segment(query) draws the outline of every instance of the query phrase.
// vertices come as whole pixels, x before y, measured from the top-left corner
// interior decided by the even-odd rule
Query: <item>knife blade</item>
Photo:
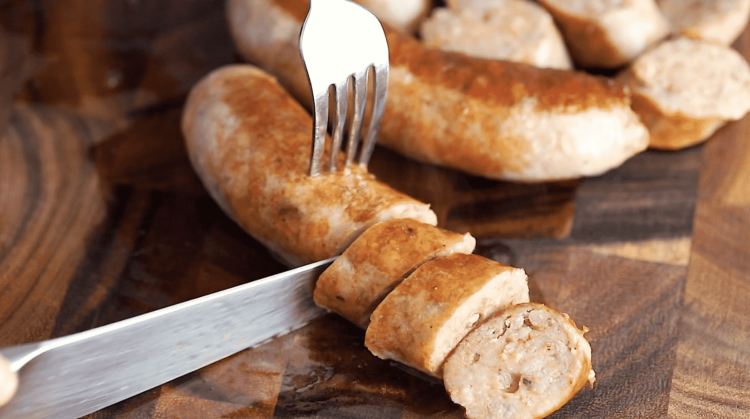
[[[47,341],[0,349],[0,355],[9,362],[11,371],[18,372],[18,390],[8,404],[0,408],[0,419],[75,418],[91,413],[201,368],[231,355],[302,327],[326,311],[313,304],[312,295],[315,279],[333,262],[332,258],[122,321],[80,333]]]

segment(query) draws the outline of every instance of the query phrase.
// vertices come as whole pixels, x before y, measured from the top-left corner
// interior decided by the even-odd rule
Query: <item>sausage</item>
[[[424,45],[448,51],[462,52],[471,56],[520,62],[539,67],[546,67],[571,70],[573,65],[562,37],[551,16],[547,11],[536,3],[525,0],[506,0],[491,2],[474,2],[464,1],[455,5],[449,3],[449,7],[435,9],[429,18],[422,22],[420,29],[421,39]]]
[[[471,419],[487,419],[502,418],[533,419],[545,417],[561,407],[589,382],[593,385],[595,377],[591,361],[591,348],[583,335],[587,329],[579,330],[576,325],[567,315],[537,303],[527,303],[513,306],[497,313],[469,333],[459,344],[445,362],[444,373],[444,383],[453,401],[465,408],[467,417]]]
[[[527,278],[523,269],[510,267],[480,256],[456,253],[428,262],[417,269],[392,291],[373,312],[365,337],[365,345],[376,356],[401,362],[437,378],[442,378],[444,359],[474,326],[493,313],[511,305],[529,301]]]
[[[414,33],[423,19],[428,15],[432,8],[432,0],[356,0],[356,2],[367,8],[382,21],[386,23],[395,29],[405,33]]]
[[[684,38],[676,38],[662,43],[641,55],[626,69],[619,74],[618,78],[633,90],[633,108],[650,131],[650,147],[671,150],[681,149],[704,141],[729,121],[741,119],[750,109],[750,66],[738,52],[726,46],[709,41]]]
[[[628,90],[615,81],[570,71],[536,68],[522,64],[469,57],[462,54],[424,48],[416,39],[385,28],[390,54],[390,70],[389,87],[379,139],[379,143],[413,159],[446,166],[488,178],[531,182],[566,179],[600,174],[619,165],[628,158],[646,148],[649,134],[631,109]],[[311,95],[298,48],[298,36],[307,11],[307,0],[228,0],[228,19],[233,39],[239,51],[246,59],[278,77],[281,83],[302,103],[310,109]]]
[[[671,25],[673,33],[691,38],[712,41],[729,46],[736,40],[746,27],[750,16],[750,0],[657,0],[657,4],[664,15]]]
[[[654,0],[603,1],[573,0],[542,0],[538,2],[551,13],[560,28],[574,61],[583,67],[608,68],[618,68],[628,63],[649,47],[667,36],[670,31],[670,25],[657,6]]]
[[[370,321],[370,316],[380,302],[407,276],[417,268],[427,261],[454,253],[472,253],[477,241],[468,233],[464,235],[448,231],[411,219],[395,219],[382,222],[371,227],[361,235],[347,249],[318,279],[314,293],[314,299],[317,305],[338,313],[342,316],[363,328],[367,327]]]
[[[250,65],[232,65],[215,70],[200,81],[191,91],[184,109],[182,127],[190,160],[207,190],[225,212],[245,230],[292,267],[328,258],[340,253],[362,232],[375,223],[393,218],[413,218],[432,225],[438,224],[436,217],[428,206],[379,182],[360,165],[311,178],[308,174],[312,142],[312,118],[270,75]]]

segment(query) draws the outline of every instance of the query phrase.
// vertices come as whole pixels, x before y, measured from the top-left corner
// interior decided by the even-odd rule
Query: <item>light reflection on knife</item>
[[[231,355],[302,327],[325,312],[314,304],[311,294],[316,279],[336,258],[332,258],[143,315],[84,332],[48,341],[0,349],[0,355],[10,363],[11,370],[18,372],[19,386],[14,398],[5,406],[0,408],[0,419],[21,418],[78,418],[162,384]]]

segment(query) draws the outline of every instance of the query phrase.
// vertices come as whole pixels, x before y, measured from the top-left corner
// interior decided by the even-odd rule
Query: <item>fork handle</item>
[[[6,359],[0,355],[0,407],[8,403],[14,395],[18,386],[18,377],[15,371],[11,370],[10,364],[7,359]]]

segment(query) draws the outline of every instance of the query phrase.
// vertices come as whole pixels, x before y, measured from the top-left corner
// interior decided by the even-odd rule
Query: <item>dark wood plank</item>
[[[650,150],[635,156],[619,167],[601,176],[583,180],[576,194],[576,212],[570,238],[589,243],[597,242],[636,241],[682,237],[689,237],[691,233],[697,193],[702,147],[695,147],[677,152]]]
[[[718,132],[705,148],[700,184],[688,278],[685,290],[685,308],[681,320],[669,413],[670,417],[750,417],[750,346],[750,306],[746,303],[750,292],[748,251],[750,244],[750,142],[750,117],[739,122],[731,124]],[[750,52],[750,32],[746,31],[735,46],[747,56]]]
[[[124,128],[99,141],[92,149],[91,153],[100,178],[110,186],[127,186],[140,190],[160,191],[171,194],[200,197],[208,196],[189,161],[180,129],[181,105],[149,112],[147,116],[136,118]]]
[[[585,389],[553,417],[662,417],[666,415],[677,330],[677,325],[682,305],[682,290],[686,274],[685,265],[646,261],[640,259],[600,253],[590,246],[559,247],[556,243],[549,246],[517,240],[506,242],[516,261],[529,273],[532,300],[541,302],[570,314],[579,326],[584,325],[592,329],[587,336],[591,342],[597,381],[593,389]]]
[[[364,331],[337,316],[329,315],[320,319],[296,334],[284,375],[274,417],[285,418],[317,416],[335,418],[354,417],[377,418],[394,418],[410,413],[425,417],[437,417],[461,410],[452,403],[443,389],[441,383],[426,379],[407,369],[394,367],[391,362],[376,358],[364,347]]]
[[[0,139],[0,255],[0,345],[4,346],[50,338],[54,322],[77,266],[87,253],[87,241],[106,213],[105,198],[93,164],[88,158],[88,146],[91,140],[90,134],[77,116],[38,107],[16,106],[4,135]]]
[[[462,233],[469,231],[476,237],[521,237],[525,238],[544,237],[564,238],[570,234],[575,208],[574,198],[579,181],[556,182],[535,184],[523,184],[495,181],[468,175],[449,169],[427,164],[417,163],[384,148],[377,148],[368,169],[380,179],[392,187],[431,205],[437,215],[441,227]]]
[[[179,129],[180,108],[191,85],[211,69],[237,60],[224,20],[224,1],[8,0],[0,3],[0,346],[65,335],[140,314],[285,270],[265,249],[230,221],[207,195],[188,163]],[[589,326],[598,381],[594,389],[586,389],[552,417],[742,417],[750,415],[750,313],[747,309],[750,229],[750,123],[747,118],[724,128],[706,145],[674,153],[647,151],[603,176],[578,181],[525,185],[485,180],[438,167],[416,163],[380,148],[370,167],[385,182],[433,205],[444,228],[471,232],[480,238],[479,254],[527,269],[533,299],[569,313],[579,324]],[[363,331],[330,314],[290,335],[232,357],[96,413],[91,418],[204,417],[463,418],[440,385],[405,368],[374,358],[363,345]],[[749,57],[747,32],[735,46]]]

